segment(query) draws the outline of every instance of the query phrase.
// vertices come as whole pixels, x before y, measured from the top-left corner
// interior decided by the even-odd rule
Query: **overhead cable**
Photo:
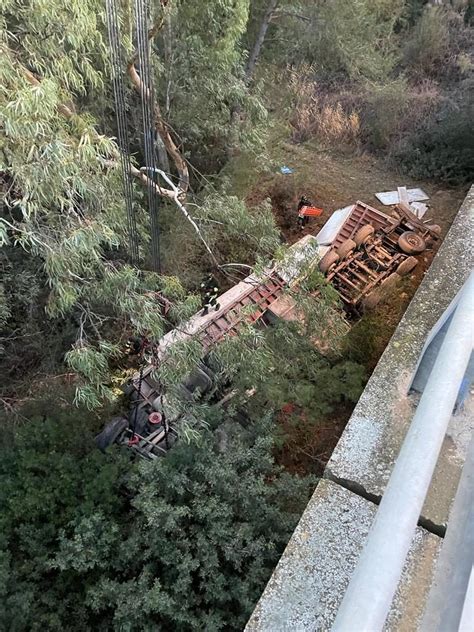
[[[153,106],[154,100],[153,82],[150,70],[148,26],[148,8],[146,0],[134,0],[138,64],[138,73],[140,77],[143,139],[143,145],[146,169],[148,173],[154,174],[156,169],[155,136],[155,126]],[[147,178],[147,195],[151,224],[151,244],[153,269],[157,272],[161,272],[160,249],[159,208],[158,196],[152,176]]]
[[[129,255],[132,265],[137,266],[139,262],[139,254],[138,237],[133,200],[133,190],[131,180],[129,137],[123,77],[123,69],[118,18],[117,0],[106,0],[106,12],[111,62],[112,76],[117,124],[117,135],[120,152],[120,160],[122,175],[122,181],[126,212],[129,244]]]

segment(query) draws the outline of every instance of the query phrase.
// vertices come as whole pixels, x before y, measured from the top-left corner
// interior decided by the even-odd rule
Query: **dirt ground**
[[[419,181],[390,171],[377,159],[368,155],[346,155],[307,144],[303,146],[281,141],[272,151],[274,163],[281,166],[286,165],[294,171],[289,175],[281,174],[277,165],[273,173],[259,173],[249,165],[244,166],[248,176],[241,172],[240,189],[250,207],[269,198],[278,224],[286,241],[292,244],[304,235],[317,233],[333,212],[360,200],[390,215],[391,207],[382,205],[375,196],[377,192],[395,190],[398,186],[421,187],[430,198],[426,203],[429,207],[426,217],[442,227],[442,239],[450,226],[466,194],[467,187],[452,189],[430,182]],[[432,249],[428,249],[420,258],[420,263],[409,277],[404,278],[395,292],[356,324],[357,329],[353,333],[353,343],[357,346],[370,335],[372,349],[355,351],[361,355],[357,360],[365,365],[369,377],[428,268],[442,240]],[[311,471],[320,476],[352,412],[352,406],[344,406],[316,425],[299,423],[286,430],[286,441],[276,456],[279,463],[296,474]],[[297,224],[297,202],[303,194],[324,211],[323,216],[311,220],[302,232]],[[283,410],[278,424],[285,426]]]
[[[255,204],[266,198],[271,199],[277,222],[286,238],[290,242],[296,241],[302,234],[317,232],[334,211],[360,200],[390,215],[390,208],[381,204],[375,196],[376,192],[394,190],[399,186],[421,187],[430,198],[428,202],[429,208],[427,216],[442,227],[443,235],[446,233],[466,193],[467,188],[448,189],[431,182],[416,181],[410,178],[389,171],[374,158],[367,155],[345,155],[318,149],[309,145],[302,146],[289,143],[282,143],[280,148],[281,164],[286,165],[294,170],[289,176],[278,173],[261,176],[249,191],[246,197],[248,203]],[[301,194],[306,194],[314,204],[325,211],[321,217],[311,220],[303,232],[298,229],[296,207]]]

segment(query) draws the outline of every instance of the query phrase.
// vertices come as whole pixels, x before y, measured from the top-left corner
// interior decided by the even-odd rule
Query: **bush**
[[[422,122],[439,109],[442,98],[437,87],[434,83],[427,80],[414,87],[410,86],[403,76],[388,83],[368,86],[360,96],[361,102],[360,106],[362,125],[361,135],[364,142],[374,151],[388,150],[402,138],[410,138]]]
[[[413,135],[402,139],[392,151],[391,158],[407,172],[415,177],[426,178],[435,178],[448,184],[455,185],[471,182],[474,176],[474,129],[472,125],[474,118],[474,108],[472,102],[466,101],[460,110],[452,104],[445,107],[435,116],[430,117]]]
[[[417,22],[410,37],[407,42],[404,53],[404,60],[405,66],[413,72],[429,73],[434,71],[446,55],[448,51],[449,35],[448,19],[446,10],[441,7],[427,6],[423,12],[420,18]]]
[[[312,71],[311,67],[304,65],[290,72],[290,89],[293,95],[293,105],[289,121],[292,128],[292,141],[297,142],[303,142],[315,137],[323,143],[330,143],[352,145],[357,144],[360,125],[359,116],[355,111],[345,112],[340,102],[334,100],[327,95],[318,94],[318,86],[311,77]]]
[[[403,66],[407,74],[415,79],[428,76],[441,82],[447,86],[452,86],[467,76],[472,72],[472,64],[473,44],[472,29],[468,21],[464,20],[462,7],[449,6],[439,7],[427,6],[424,10],[411,32],[408,33],[403,50]]]
[[[74,409],[67,412],[58,411],[53,419],[33,418],[8,433],[4,430],[0,447],[0,504],[2,508],[0,519],[0,576],[6,579],[2,586],[2,606],[0,610],[0,628],[4,630],[34,630],[89,629],[84,618],[84,601],[88,582],[80,582],[69,573],[59,573],[51,568],[50,562],[57,549],[60,532],[69,525],[99,513],[109,519],[127,513],[127,500],[120,492],[122,475],[128,464],[120,459],[104,457],[95,447],[85,412]],[[49,411],[55,406],[49,401]]]
[[[94,446],[92,428],[95,422],[88,413],[74,409],[52,413],[49,405],[49,417],[33,419],[0,436],[0,629],[14,632],[76,630],[238,630],[242,629],[291,533],[315,483],[315,479],[291,477],[275,465],[272,453],[271,425],[268,419],[244,431],[235,422],[220,430],[220,435],[205,431],[199,444],[178,443],[163,460],[134,462],[114,448],[102,455]]]

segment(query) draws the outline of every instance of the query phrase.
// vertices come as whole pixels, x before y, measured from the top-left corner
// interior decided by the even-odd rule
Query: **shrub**
[[[428,117],[439,110],[442,98],[436,85],[431,81],[427,80],[414,87],[410,87],[404,76],[391,82],[378,85],[370,85],[360,97],[361,101],[360,107],[362,123],[362,135],[363,141],[376,151],[390,149],[391,145],[398,142],[402,137],[411,137],[420,124]]]
[[[411,36],[407,42],[404,53],[404,57],[405,65],[414,72],[418,72],[427,73],[432,72],[447,54],[449,38],[449,32],[447,14],[444,8],[439,7],[427,6],[414,28]]]
[[[456,185],[471,182],[474,176],[474,130],[472,124],[474,109],[472,102],[466,101],[460,109],[449,102],[437,115],[431,117],[412,135],[403,139],[393,148],[391,158],[399,164],[403,165],[404,170],[416,177],[424,177],[435,178],[452,185]]]
[[[467,21],[463,19],[462,9],[458,7],[437,7],[427,6],[424,10],[414,27],[407,37],[403,52],[403,64],[407,73],[413,77],[429,76],[448,85],[452,85],[461,80],[472,71],[472,62],[473,46],[472,29]]]
[[[293,94],[293,107],[290,117],[290,124],[292,128],[292,141],[297,142],[303,142],[315,137],[325,143],[343,143],[347,145],[353,145],[357,143],[360,126],[359,116],[356,111],[345,112],[340,102],[334,100],[328,95],[317,94],[318,86],[311,77],[312,71],[311,66],[302,66],[290,72],[290,88]]]
[[[75,410],[50,412],[51,418],[31,420],[0,439],[0,593],[0,630],[107,630],[241,630],[297,522],[315,480],[290,476],[274,464],[271,420],[253,425],[246,431],[232,421],[219,435],[205,432],[201,444],[178,443],[166,457],[152,462],[132,462],[112,448],[105,456],[94,447],[87,412]]]

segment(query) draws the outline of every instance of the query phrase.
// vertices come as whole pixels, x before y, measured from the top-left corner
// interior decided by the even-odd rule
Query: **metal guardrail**
[[[363,550],[344,597],[331,632],[378,632],[382,630],[395,594],[431,480],[463,377],[473,349],[474,323],[474,273],[471,274],[461,291],[457,306],[406,437],[404,441]]]
[[[474,617],[474,576],[473,572],[474,556],[474,435],[469,446],[454,500],[450,511],[447,529],[437,561],[434,576],[418,632],[460,632],[462,628],[462,621],[469,621],[470,631]]]

